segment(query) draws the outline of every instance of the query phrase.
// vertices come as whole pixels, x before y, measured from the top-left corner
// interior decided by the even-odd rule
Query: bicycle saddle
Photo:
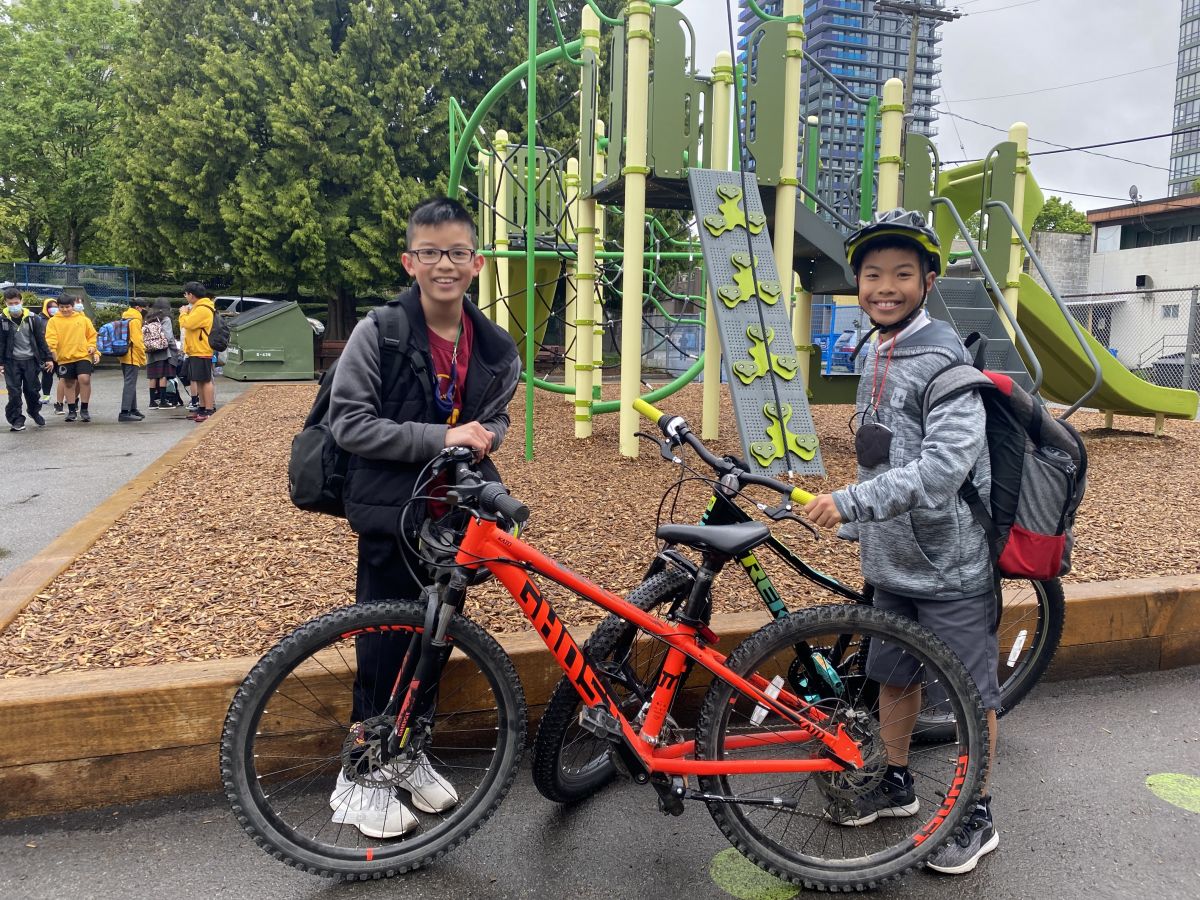
[[[659,526],[656,532],[656,538],[672,544],[682,544],[704,552],[713,552],[735,558],[765,541],[771,532],[764,523],[751,522],[716,526],[696,526],[671,524]]]

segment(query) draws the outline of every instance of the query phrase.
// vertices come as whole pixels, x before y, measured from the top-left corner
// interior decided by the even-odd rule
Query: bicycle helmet
[[[877,240],[884,237],[897,237],[911,240],[928,259],[931,270],[936,274],[941,272],[941,250],[938,235],[919,212],[897,208],[892,210],[877,212],[870,223],[863,222],[845,241],[846,255],[852,269],[857,273],[862,254]]]
[[[941,272],[941,251],[939,239],[936,233],[919,212],[897,208],[892,210],[877,212],[870,223],[862,222],[860,227],[848,236],[845,242],[846,255],[852,269],[857,277],[860,268],[863,255],[874,244],[886,238],[897,239],[911,243],[922,256],[924,264],[936,275]],[[883,326],[871,319],[873,327],[855,349],[851,359],[856,357],[871,336],[877,332],[884,334],[901,331],[912,321],[924,306],[928,291],[923,290],[921,301],[908,315],[894,324]]]

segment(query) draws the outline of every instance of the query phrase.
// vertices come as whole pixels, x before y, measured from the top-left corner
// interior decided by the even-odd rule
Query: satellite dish
[[[1128,193],[1130,200],[1136,203],[1140,198],[1140,196],[1137,185],[1134,184],[1130,186]]]

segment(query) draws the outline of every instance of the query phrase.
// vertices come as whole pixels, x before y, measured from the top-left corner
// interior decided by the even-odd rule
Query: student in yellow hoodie
[[[96,346],[97,331],[84,312],[84,303],[77,298],[73,303],[65,296],[59,305],[59,312],[46,325],[46,339],[58,368],[59,378],[65,383],[68,412],[64,422],[76,421],[78,404],[78,420],[90,423],[91,374],[101,358]]]
[[[121,357],[123,381],[121,408],[117,421],[124,423],[142,421],[145,417],[137,408],[137,381],[139,369],[145,366],[147,360],[142,329],[146,304],[144,300],[135,297],[121,318],[129,320],[129,351]]]
[[[215,412],[215,393],[213,381],[212,349],[208,339],[216,313],[215,306],[205,286],[198,282],[189,282],[182,287],[186,303],[179,313],[179,324],[185,331],[184,349],[186,357],[186,372],[191,383],[196,386],[196,395],[199,400],[198,409],[188,417],[199,423],[204,421]]]

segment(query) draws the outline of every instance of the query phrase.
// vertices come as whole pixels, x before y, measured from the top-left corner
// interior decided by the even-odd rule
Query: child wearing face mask
[[[64,298],[59,307],[59,313],[52,318],[46,328],[46,340],[57,364],[59,377],[65,382],[67,409],[66,422],[90,422],[91,374],[101,358],[96,346],[97,331],[84,312],[84,304],[78,300],[73,303]]]
[[[50,392],[54,382],[54,376],[53,367],[41,373],[41,395],[40,400],[43,407],[47,406],[51,400]],[[43,302],[40,315],[44,327],[52,316],[58,313],[58,301],[54,298],[48,298]],[[59,400],[55,407],[61,407],[62,403],[61,397],[64,390],[60,382],[58,389]]]
[[[22,410],[22,400],[29,416],[38,428],[45,426],[45,419],[40,415],[39,372],[45,367],[53,367],[50,349],[47,344],[44,325],[39,316],[24,308],[22,293],[17,287],[10,287],[4,290],[4,308],[0,316],[0,372],[4,375],[8,396],[5,413],[11,431],[20,432],[26,430],[26,418]]]

